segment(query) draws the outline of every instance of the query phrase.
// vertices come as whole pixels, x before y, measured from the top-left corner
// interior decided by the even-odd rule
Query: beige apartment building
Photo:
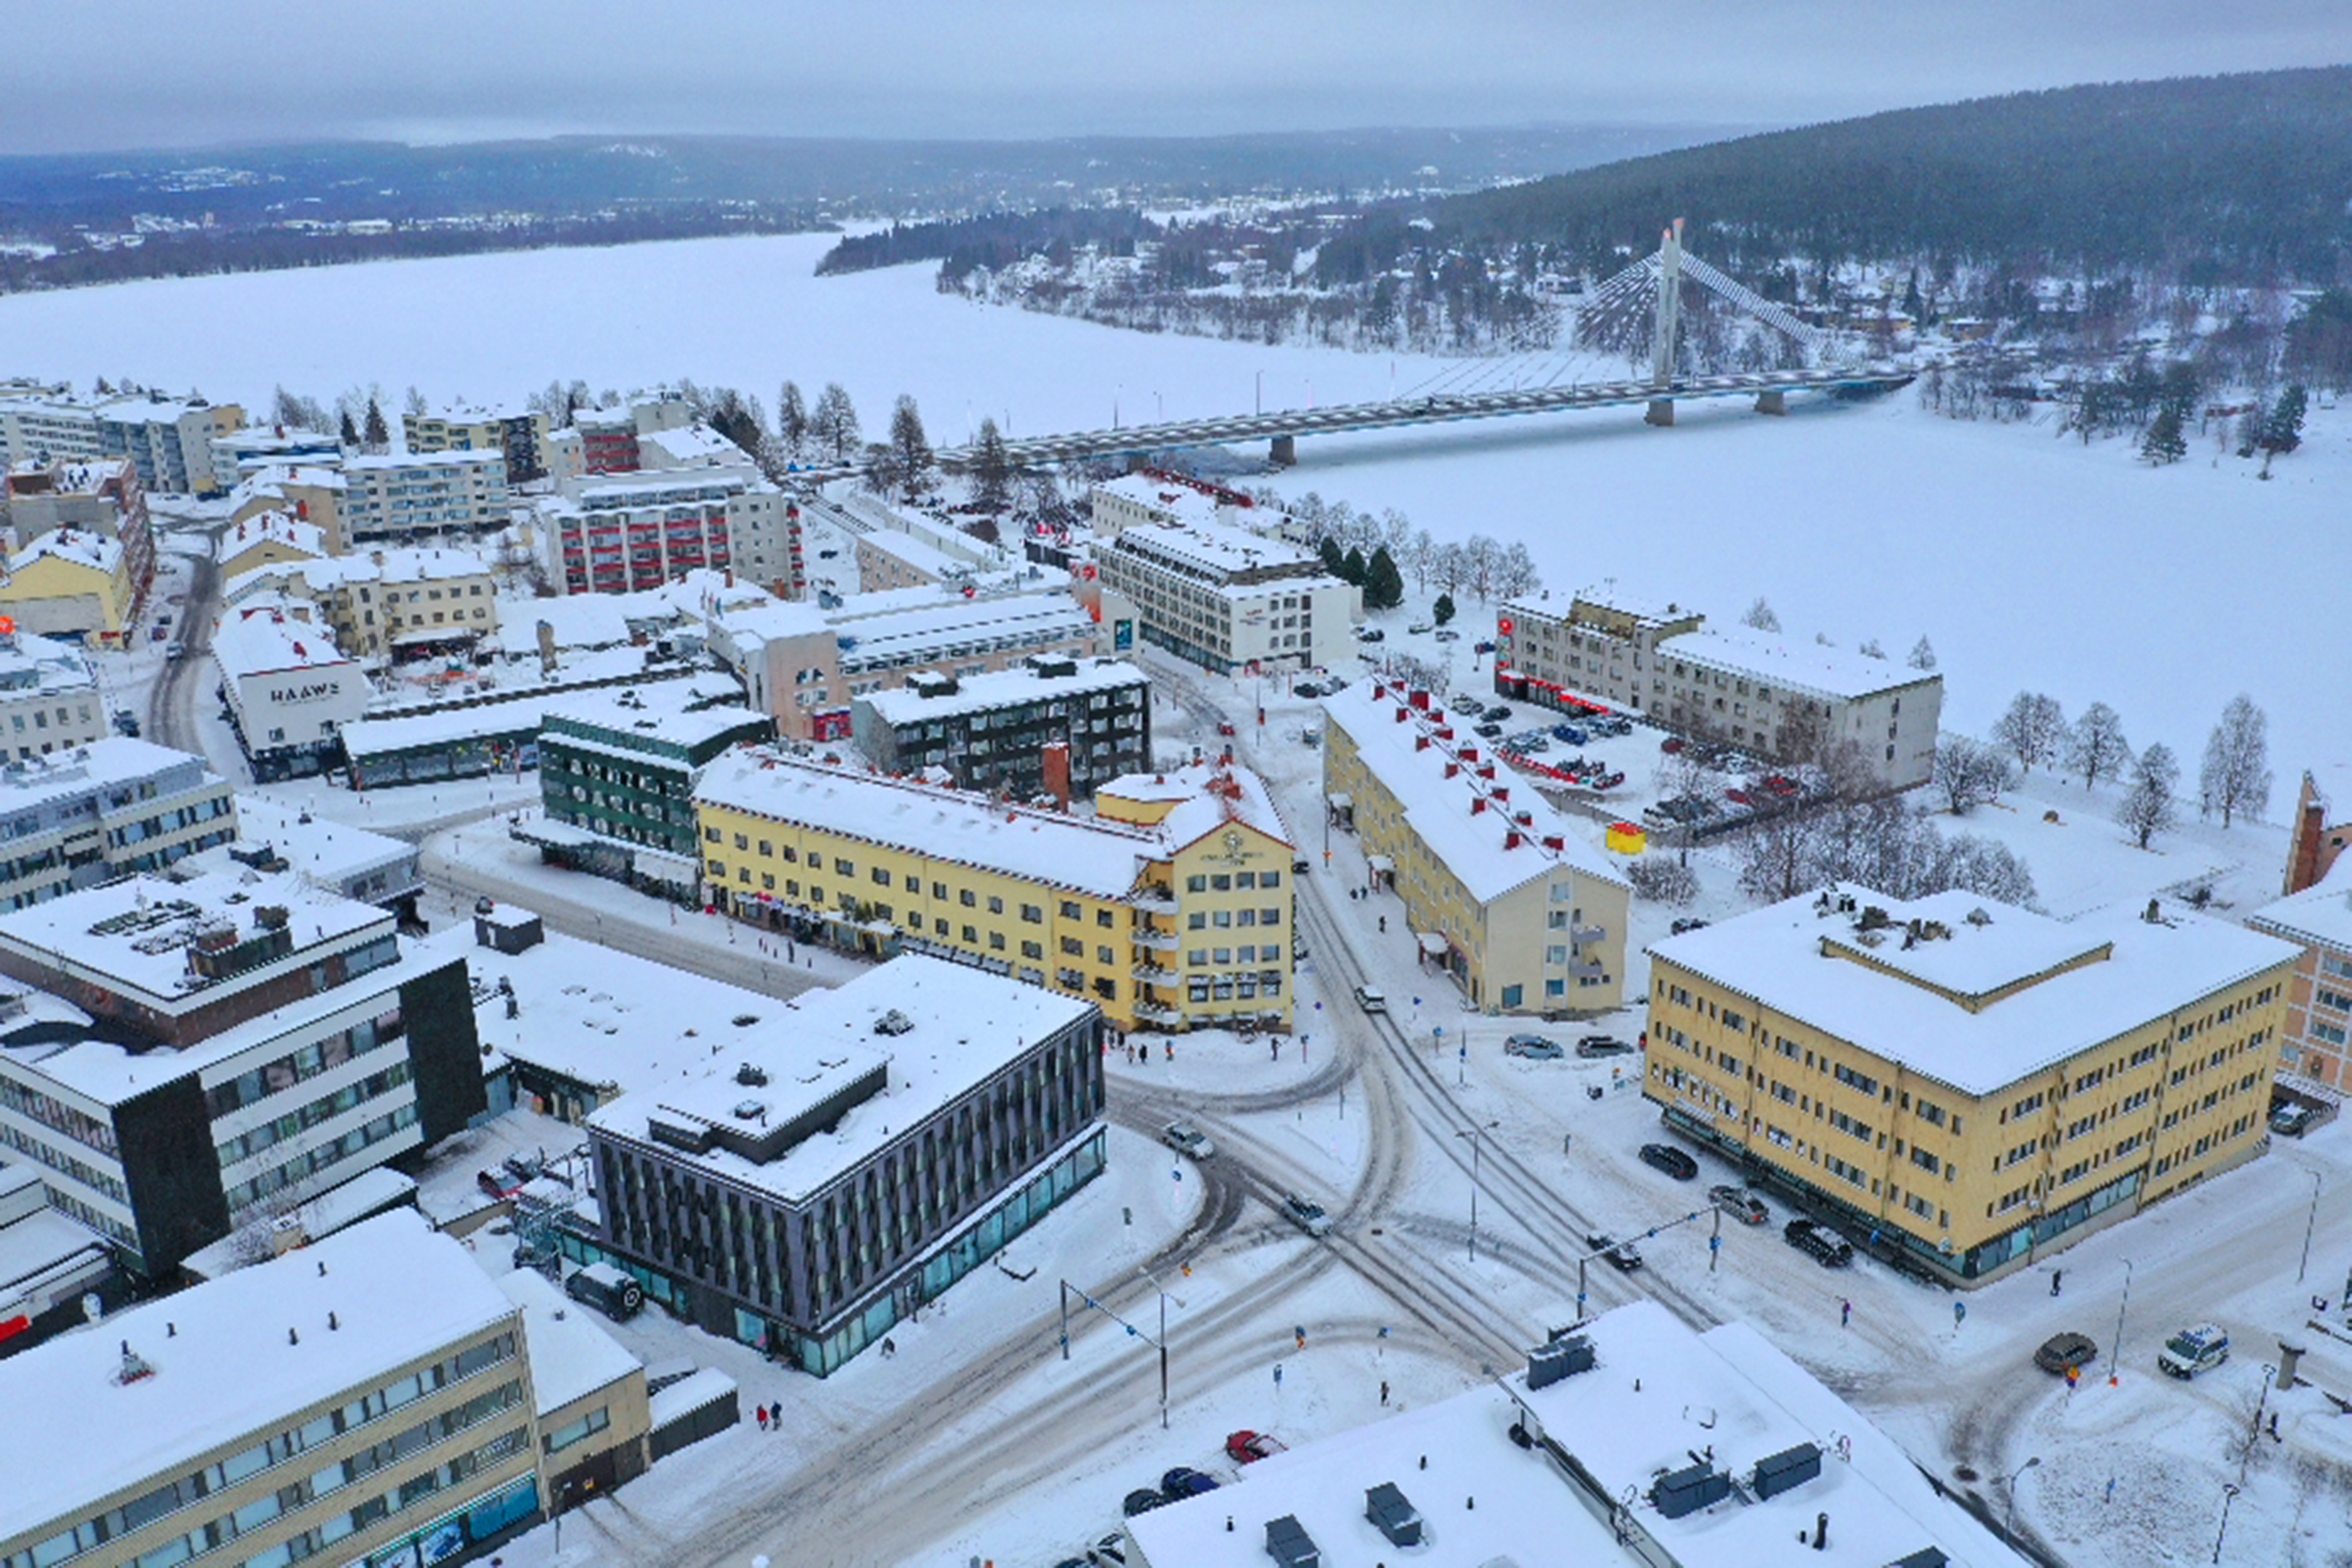
[[[2301,950],[2290,985],[2278,1069],[2340,1093],[2352,1089],[2347,1068],[2352,1055],[2352,869],[2339,868],[2318,882],[2254,911],[2246,921],[2252,929],[2294,943]]]
[[[1611,1010],[1622,1005],[1630,886],[1610,857],[1507,768],[1428,694],[1402,683],[1364,681],[1324,700],[1326,803],[1335,823],[1354,828],[1368,856],[1373,891],[1401,895],[1407,926],[1421,944],[1423,962],[1452,976],[1472,1004],[1514,1014]]]
[[[478,645],[496,640],[499,630],[497,582],[489,563],[468,551],[427,547],[373,549],[345,556],[289,560],[251,568],[227,583],[223,600],[233,606],[247,603],[257,594],[279,595],[316,605],[341,649],[355,658],[377,662],[469,654]]]
[[[1956,890],[1906,902],[1853,887],[1799,897],[1653,945],[1643,1090],[1670,1126],[1835,1217],[1846,1232],[1956,1285],[1992,1279],[2261,1152],[2296,949],[2265,935],[2193,915],[2105,910],[2064,922]]]
[[[1498,618],[1496,688],[1510,697],[1572,710],[1586,703],[1621,710],[1675,731],[1717,739],[1776,763],[1801,763],[1823,742],[1850,742],[1887,789],[1903,791],[1931,778],[1942,694],[1941,676],[1905,665],[1742,627],[1730,631],[1706,629],[1703,615],[1676,604],[1644,607],[1578,594],[1564,609],[1546,598],[1507,603]]]

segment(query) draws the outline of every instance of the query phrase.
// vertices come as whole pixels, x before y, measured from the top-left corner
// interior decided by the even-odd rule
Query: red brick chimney
[[[1046,742],[1041,751],[1045,790],[1055,797],[1058,809],[1067,813],[1071,804],[1072,795],[1069,749],[1066,742],[1056,741]]]

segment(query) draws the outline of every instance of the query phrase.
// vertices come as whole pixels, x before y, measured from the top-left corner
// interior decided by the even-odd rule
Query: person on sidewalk
[[[1851,1300],[1841,1300],[1841,1327],[1850,1329],[1853,1308]]]

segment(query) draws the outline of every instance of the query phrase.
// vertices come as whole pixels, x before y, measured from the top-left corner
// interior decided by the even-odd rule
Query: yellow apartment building
[[[1094,818],[1005,805],[986,796],[748,746],[710,763],[694,795],[707,901],[736,918],[806,941],[824,941],[883,958],[903,951],[934,954],[1097,1003],[1114,1028],[1174,1030],[1240,1025],[1286,1031],[1292,1023],[1293,845],[1260,780],[1244,770],[1210,764],[1118,779],[1097,787]]]
[[[79,638],[97,647],[121,647],[142,605],[152,577],[152,554],[144,577],[135,570],[132,553],[121,541],[85,529],[59,529],[38,538],[8,559],[5,578],[0,578],[0,612],[25,630],[56,637]]]
[[[1906,902],[1852,887],[1791,900],[1653,945],[1644,1091],[1670,1126],[1745,1163],[1752,1173],[1954,1284],[1993,1279],[2261,1152],[2294,947],[2242,928],[2188,915],[2104,910],[2066,922],[1956,890]]]
[[[1423,961],[1449,973],[1473,1004],[1507,1013],[1612,1010],[1622,1005],[1630,885],[1609,856],[1588,838],[1590,826],[1566,820],[1427,693],[1404,685],[1367,680],[1324,700],[1326,805],[1335,824],[1356,831],[1368,856],[1373,892],[1401,895],[1408,928],[1421,943]]]

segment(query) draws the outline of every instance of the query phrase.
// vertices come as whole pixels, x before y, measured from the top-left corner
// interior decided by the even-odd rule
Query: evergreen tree
[[[1341,549],[1336,538],[1326,533],[1318,542],[1318,554],[1326,569],[1333,575],[1346,580],[1346,568]]]
[[[2263,453],[2263,476],[2268,476],[2272,460],[2277,456],[2290,454],[2300,447],[2307,403],[2305,389],[2301,384],[2293,384],[2282,392],[2269,414],[2261,423],[2254,445]]]
[[[340,413],[339,441],[346,448],[355,448],[359,443],[359,432],[347,407]]]
[[[992,417],[983,417],[980,425],[971,473],[972,501],[991,516],[1004,510],[1010,503],[1012,469],[1003,437]]]
[[[2154,466],[2165,466],[2180,461],[2186,456],[2188,448],[2179,413],[2168,404],[2160,408],[2147,427],[2140,446],[2140,456]]]
[[[901,395],[894,405],[889,431],[889,439],[898,487],[905,500],[912,502],[922,491],[935,460],[915,401],[910,395]]]
[[[1405,597],[1402,574],[1384,544],[1376,549],[1366,568],[1366,603],[1369,607],[1392,608],[1401,605]]]
[[[1907,656],[1906,663],[1912,668],[1926,671],[1933,671],[1937,667],[1937,658],[1928,638],[1924,634]]]
[[[801,391],[795,382],[787,380],[780,391],[777,421],[778,438],[789,458],[797,460],[804,451],[810,437],[810,416]]]
[[[1360,547],[1351,547],[1342,560],[1339,574],[1349,584],[1361,587],[1367,585],[1368,563]]]
[[[367,451],[380,454],[388,450],[390,439],[387,423],[377,397],[371,395],[368,402],[362,425],[362,437]]]
[[[1435,625],[1443,626],[1452,622],[1456,615],[1456,607],[1450,595],[1440,593],[1433,606],[1433,620]]]

